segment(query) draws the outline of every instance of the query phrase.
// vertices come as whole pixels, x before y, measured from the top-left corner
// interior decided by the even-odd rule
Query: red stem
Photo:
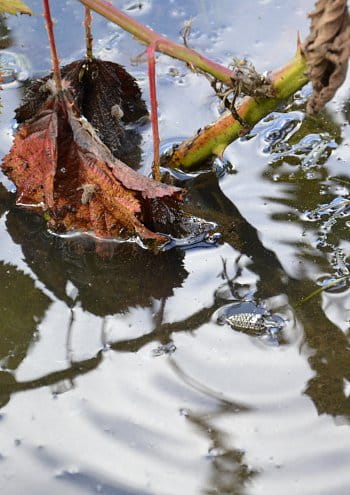
[[[140,23],[117,8],[110,3],[104,0],[79,0],[85,5],[121,27],[148,45],[156,43],[158,51],[191,64],[197,68],[212,75],[232,88],[232,79],[233,75],[232,70],[217,63],[207,58],[195,51],[183,45],[173,42],[160,34]]]
[[[147,50],[148,64],[149,87],[150,89],[151,117],[153,141],[154,158],[152,168],[152,175],[155,180],[160,181],[161,177],[160,172],[160,156],[159,149],[160,141],[159,137],[158,120],[158,105],[156,91],[155,64],[155,54],[157,41],[149,46]]]
[[[50,10],[49,0],[43,0],[44,15],[49,42],[51,54],[51,59],[55,83],[57,91],[62,91],[62,83],[59,65],[59,61],[57,53],[54,35],[53,28],[53,23]]]

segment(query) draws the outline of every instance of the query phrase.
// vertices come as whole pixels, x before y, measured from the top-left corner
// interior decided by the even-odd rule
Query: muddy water
[[[119,245],[112,260],[79,250],[82,241],[58,239],[47,232],[39,219],[14,207],[11,184],[4,178],[0,191],[1,237],[0,260],[0,477],[2,494],[157,494],[254,494],[347,495],[350,491],[350,453],[349,232],[349,105],[346,85],[317,120],[304,117],[306,89],[288,103],[288,114],[281,108],[260,123],[246,138],[232,144],[225,153],[227,167],[187,179],[191,200],[205,219],[219,223],[224,243],[169,251],[157,258],[133,245]],[[307,30],[306,14],[313,1],[148,0],[134,1],[113,0],[116,5],[175,40],[185,19],[194,18],[190,44],[226,65],[234,54],[250,57],[261,71],[281,65],[293,55],[297,28],[304,35]],[[15,128],[12,111],[19,103],[26,77],[43,74],[50,66],[39,0],[26,0],[36,13],[36,17],[1,20],[1,59],[9,74],[2,95],[0,153],[8,152]],[[218,115],[219,109],[206,80],[189,72],[183,64],[160,55],[157,66],[162,146],[191,134]],[[146,64],[133,65],[130,60],[144,49],[122,31],[94,15],[95,55],[123,63],[138,79],[147,96]],[[60,56],[65,64],[83,55],[82,7],[76,0],[52,1]],[[250,311],[281,319],[284,325],[260,330],[236,324]],[[151,160],[151,133],[148,125],[143,126],[141,170],[148,174]],[[323,286],[324,291],[300,305],[301,300]]]

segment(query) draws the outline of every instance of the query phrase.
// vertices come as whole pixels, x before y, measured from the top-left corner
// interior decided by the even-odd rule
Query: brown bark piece
[[[327,102],[331,100],[337,90],[342,84],[346,76],[348,64],[348,59],[350,55],[350,26],[348,9],[346,0],[317,0],[314,11],[310,12],[311,23],[310,34],[304,43],[303,50],[306,56],[309,68],[309,77],[313,86],[313,93],[308,102],[307,107],[308,113],[315,114],[319,112]]]

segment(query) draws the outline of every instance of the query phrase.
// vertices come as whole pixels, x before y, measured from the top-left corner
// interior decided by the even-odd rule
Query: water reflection
[[[341,275],[345,269],[340,271],[339,262],[334,263],[340,244],[349,239],[348,230],[345,226],[346,220],[343,210],[338,214],[338,209],[347,207],[348,200],[340,197],[334,198],[332,183],[329,179],[336,163],[331,155],[336,142],[342,142],[342,130],[329,114],[324,112],[322,120],[306,119],[291,140],[291,135],[275,136],[279,149],[278,155],[272,155],[273,168],[266,169],[262,174],[266,179],[275,181],[276,171],[281,188],[276,187],[275,194],[265,198],[284,207],[285,213],[271,214],[271,219],[283,225],[292,220],[294,225],[300,226],[303,233],[302,238],[295,238],[288,243],[294,247],[295,257],[299,262],[297,279],[290,278],[286,291],[291,304],[295,306],[315,291],[315,282],[322,276],[327,279],[325,273],[334,272]],[[350,363],[349,334],[342,330],[343,325],[328,316],[329,312],[325,303],[328,299],[329,306],[337,302],[321,294],[313,298],[297,308],[296,315],[303,327],[304,337],[302,349],[314,374],[305,388],[305,393],[312,399],[319,414],[328,414],[342,421],[350,422],[350,400],[347,384],[350,379]],[[310,151],[302,148],[310,136],[313,140],[322,127],[325,135],[332,136],[333,145],[325,152],[327,146],[321,149],[318,144],[323,140],[316,142],[317,146]],[[305,162],[315,170],[311,175],[305,172]],[[343,287],[338,287],[337,292],[345,292],[348,285],[344,283]],[[286,202],[284,186],[288,186],[288,199]],[[295,149],[299,149],[297,161],[294,153]],[[341,250],[342,259],[348,255]],[[330,142],[332,138],[327,138],[323,143]],[[313,152],[312,163],[308,160]],[[283,113],[278,120],[283,121]],[[290,172],[292,166],[294,171]]]
[[[107,342],[102,325],[101,334],[103,343],[116,351],[136,352],[150,342],[157,341],[164,345],[171,344],[173,332],[192,331],[211,320],[213,313],[224,304],[221,296],[215,297],[212,305],[201,310],[182,320],[164,323],[164,309],[167,299],[173,295],[175,289],[181,287],[188,274],[183,264],[185,252],[179,249],[173,249],[156,256],[134,244],[115,244],[108,258],[96,255],[94,242],[80,239],[63,239],[47,233],[43,220],[38,216],[14,206],[14,197],[2,187],[0,191],[0,211],[6,213],[6,227],[13,241],[21,246],[25,262],[51,295],[64,303],[73,311],[76,306],[97,316],[102,317],[128,312],[132,307],[153,307],[155,299],[160,301],[160,306],[154,317],[154,329],[140,336],[116,342]],[[188,205],[200,205],[199,210],[202,217],[219,224],[225,239],[235,249],[252,258],[251,265],[260,279],[256,292],[259,298],[271,293],[271,279],[276,283],[274,289],[281,291],[285,284],[282,280],[279,262],[272,252],[265,249],[259,240],[256,230],[246,222],[235,207],[221,192],[215,174],[208,172],[188,182],[189,197]],[[89,360],[77,361],[67,360],[71,365],[64,370],[53,372],[35,380],[19,382],[7,372],[3,378],[3,403],[7,403],[10,393],[50,385],[72,379],[80,373],[96,368],[103,357],[99,350],[95,357]],[[13,370],[23,360],[30,345],[34,343],[36,330],[50,302],[49,298],[36,288],[28,275],[21,275],[34,290],[33,300],[28,306],[31,310],[30,316],[32,324],[24,332],[20,326],[16,338],[22,339],[23,351],[15,354],[17,360]],[[8,276],[13,286],[13,292],[21,293],[24,281],[16,279],[17,271],[13,266]],[[9,291],[4,292],[19,308],[11,312],[20,318],[23,303]],[[74,320],[73,312],[68,329],[67,344],[68,348]],[[270,271],[275,265],[274,276],[269,276],[268,283],[265,274],[268,265]],[[39,313],[37,309],[45,304],[45,308]],[[4,351],[4,358],[9,353]],[[16,326],[12,321],[11,328]]]
[[[96,356],[90,359],[74,362],[66,369],[55,372],[53,372],[36,379],[24,381],[18,381],[12,373],[7,371],[0,371],[0,408],[4,407],[8,402],[13,394],[17,393],[49,386],[56,385],[65,381],[72,382],[75,377],[82,375],[96,369],[102,360],[102,351],[99,351]]]
[[[159,299],[169,297],[176,287],[180,287],[187,274],[183,266],[183,252],[174,250],[155,255],[134,244],[123,243],[117,244],[106,243],[108,257],[99,256],[95,251],[95,243],[86,239],[62,239],[46,232],[44,222],[38,217],[25,211],[13,208],[7,215],[6,223],[8,231],[15,243],[21,245],[26,262],[44,284],[56,297],[70,305],[80,303],[83,310],[102,316],[125,312],[131,307],[138,306],[145,307],[151,304],[152,298]],[[78,295],[71,297],[66,291],[68,281],[76,288]]]
[[[315,290],[315,280],[332,272],[332,250],[339,247],[345,258],[349,248],[348,230],[342,218],[322,249],[316,245],[320,223],[306,222],[303,214],[342,195],[328,182],[327,175],[339,176],[340,162],[336,166],[334,142],[346,156],[340,130],[326,113],[316,120],[302,118],[303,106],[293,109],[291,122],[275,121],[277,144],[272,132],[256,151],[253,139],[234,145],[242,157],[242,166],[235,162],[236,175],[223,175],[220,182],[210,172],[188,181],[188,209],[194,215],[219,224],[225,245],[199,251],[172,250],[156,258],[135,246],[119,245],[105,258],[97,257],[90,242],[56,238],[47,233],[40,219],[14,207],[13,197],[0,187],[0,208],[2,235],[9,236],[0,268],[1,296],[1,328],[0,415],[3,431],[0,459],[6,475],[14,473],[13,491],[46,492],[127,494],[170,493],[243,494],[293,492],[296,478],[302,480],[302,493],[348,493],[348,428],[334,428],[334,424],[349,424],[349,326],[343,315],[349,311],[346,288],[337,293],[326,293],[297,308],[297,302]],[[284,61],[290,42],[306,8],[304,1],[292,6],[253,0],[232,10],[232,2],[168,1],[169,16],[164,18],[164,2],[141,2],[151,9],[132,10],[144,21],[175,39],[184,20],[199,13],[190,43],[224,62],[232,57],[232,34],[264,70]],[[168,76],[168,60],[160,55],[158,65],[162,134],[170,138],[181,133],[189,134],[212,119],[208,96],[196,75],[186,76],[186,96]],[[276,347],[269,347],[259,338],[216,324],[215,313],[229,303],[248,300],[290,316]],[[53,2],[56,17],[60,18],[63,8],[74,6],[63,30],[57,23],[60,51],[64,60],[81,53],[82,9],[77,2]],[[124,64],[140,50],[130,38],[95,15],[97,47],[113,36],[114,59]],[[49,65],[41,50],[44,29],[38,16],[27,20],[33,30],[24,30],[18,51],[29,54],[36,72]],[[9,129],[19,94],[6,90],[12,106],[4,127]],[[194,110],[191,118],[183,119],[190,100]],[[247,206],[250,215],[240,214],[235,204]],[[288,265],[285,246],[293,253],[293,266]],[[125,9],[139,2],[124,1],[119,4]],[[244,188],[242,204],[236,200],[240,187]],[[221,192],[230,181],[232,196]],[[72,39],[66,36],[67,29],[78,34]],[[30,2],[40,12],[40,0]],[[249,163],[249,146],[255,151]],[[139,75],[144,76],[144,67],[138,67]],[[12,490],[8,479],[4,490]],[[272,20],[279,30],[270,29]],[[254,165],[259,172],[253,179]],[[245,179],[242,171],[250,167]]]
[[[328,414],[350,424],[350,397],[347,385],[350,381],[350,343],[349,336],[345,334],[335,325],[330,322],[324,314],[321,302],[313,302],[297,315],[302,319],[304,325],[306,352],[309,356],[308,362],[315,375],[307,384],[305,391],[313,401],[319,414]],[[311,282],[307,287],[312,290]]]
[[[209,474],[203,493],[210,495],[216,494],[239,495],[246,493],[250,483],[260,472],[249,467],[245,458],[245,452],[230,445],[231,438],[228,437],[226,432],[219,425],[220,421],[228,418],[232,421],[237,414],[248,412],[250,408],[243,404],[231,400],[224,397],[204,384],[200,383],[191,377],[177,364],[175,360],[170,360],[171,367],[176,375],[187,385],[192,389],[215,401],[215,407],[211,412],[205,411],[201,412],[187,411],[182,412],[192,427],[208,439],[208,450],[206,458],[210,466]]]
[[[184,251],[174,249],[157,256],[143,250],[136,245],[124,244],[115,245],[112,258],[102,258],[80,241],[63,239],[47,234],[41,218],[12,206],[13,197],[2,188],[0,206],[2,213],[8,210],[6,218],[7,229],[15,243],[20,244],[27,264],[50,293],[73,309],[78,303],[84,310],[101,317],[126,312],[133,306],[152,307],[154,299],[161,303],[154,317],[154,329],[137,337],[107,343],[109,348],[119,352],[136,352],[151,342],[158,342],[164,345],[172,344],[173,334],[177,332],[192,332],[211,320],[214,313],[228,301],[223,295],[223,288],[217,292],[211,305],[196,312],[186,318],[171,322],[163,322],[165,303],[176,287],[181,287],[188,274],[183,264]],[[284,294],[293,306],[312,291],[313,284],[292,278],[286,274],[274,253],[264,248],[255,229],[246,222],[232,203],[221,192],[215,174],[202,174],[188,183],[190,204],[200,204],[201,216],[220,225],[225,239],[236,250],[250,258],[249,269],[257,277],[255,282],[245,288],[235,282],[242,272],[238,267],[233,276],[228,276],[227,259],[223,264],[222,276],[225,286],[235,300],[267,300],[271,295]],[[348,338],[326,318],[320,304],[313,303],[311,312],[309,306],[299,308],[297,315],[303,326],[306,347],[314,349],[308,363],[316,373],[306,389],[319,412],[350,418],[350,403],[345,391],[344,382],[350,381]],[[0,268],[1,281],[8,289],[2,292],[7,301],[2,301],[2,307],[9,308],[10,320],[4,320],[7,338],[3,340],[1,353],[3,366],[11,370],[16,369],[25,356],[31,344],[35,344],[36,329],[50,303],[49,298],[36,288],[31,278],[21,273],[12,266],[1,263]],[[104,357],[100,349],[94,358],[72,362],[67,368],[30,381],[19,382],[7,371],[1,373],[2,405],[7,402],[11,393],[59,383],[95,369]],[[23,292],[23,285],[27,285],[25,302],[14,296]],[[70,294],[67,283],[72,283],[75,290]]]
[[[259,475],[259,471],[255,470],[248,466],[245,457],[245,452],[229,444],[226,432],[215,426],[215,421],[226,416],[232,416],[232,412],[227,408],[223,407],[210,414],[206,413],[192,413],[187,416],[187,420],[204,436],[208,437],[208,443],[210,446],[208,452],[208,459],[210,466],[208,477],[203,493],[210,495],[218,494],[229,495],[241,495],[249,493],[249,484]]]

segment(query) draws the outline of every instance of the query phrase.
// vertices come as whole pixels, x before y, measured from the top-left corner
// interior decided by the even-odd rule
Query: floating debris
[[[174,353],[176,351],[176,347],[174,343],[173,342],[169,342],[169,343],[162,345],[161,345],[156,348],[152,350],[152,356],[155,357]]]
[[[197,232],[195,231],[191,234],[182,238],[177,238],[170,235],[165,235],[170,240],[162,248],[163,252],[164,251],[175,248],[189,249],[194,248],[204,248],[215,247],[219,245],[222,240],[222,236],[220,232],[215,232],[214,229],[218,226],[211,222],[206,222],[199,218],[193,217],[192,220],[194,227],[199,226],[204,230],[207,230],[203,232]],[[209,228],[211,231],[208,232]]]
[[[250,330],[257,333],[261,333],[265,332],[269,328],[276,327],[276,322],[267,315],[263,315],[254,313],[239,313],[226,318],[225,321],[230,324],[233,328],[238,329]]]
[[[253,302],[236,302],[224,308],[217,319],[217,324],[229,324],[234,329],[252,335],[268,335],[273,336],[283,328],[285,321],[281,316],[273,314],[262,307]]]

